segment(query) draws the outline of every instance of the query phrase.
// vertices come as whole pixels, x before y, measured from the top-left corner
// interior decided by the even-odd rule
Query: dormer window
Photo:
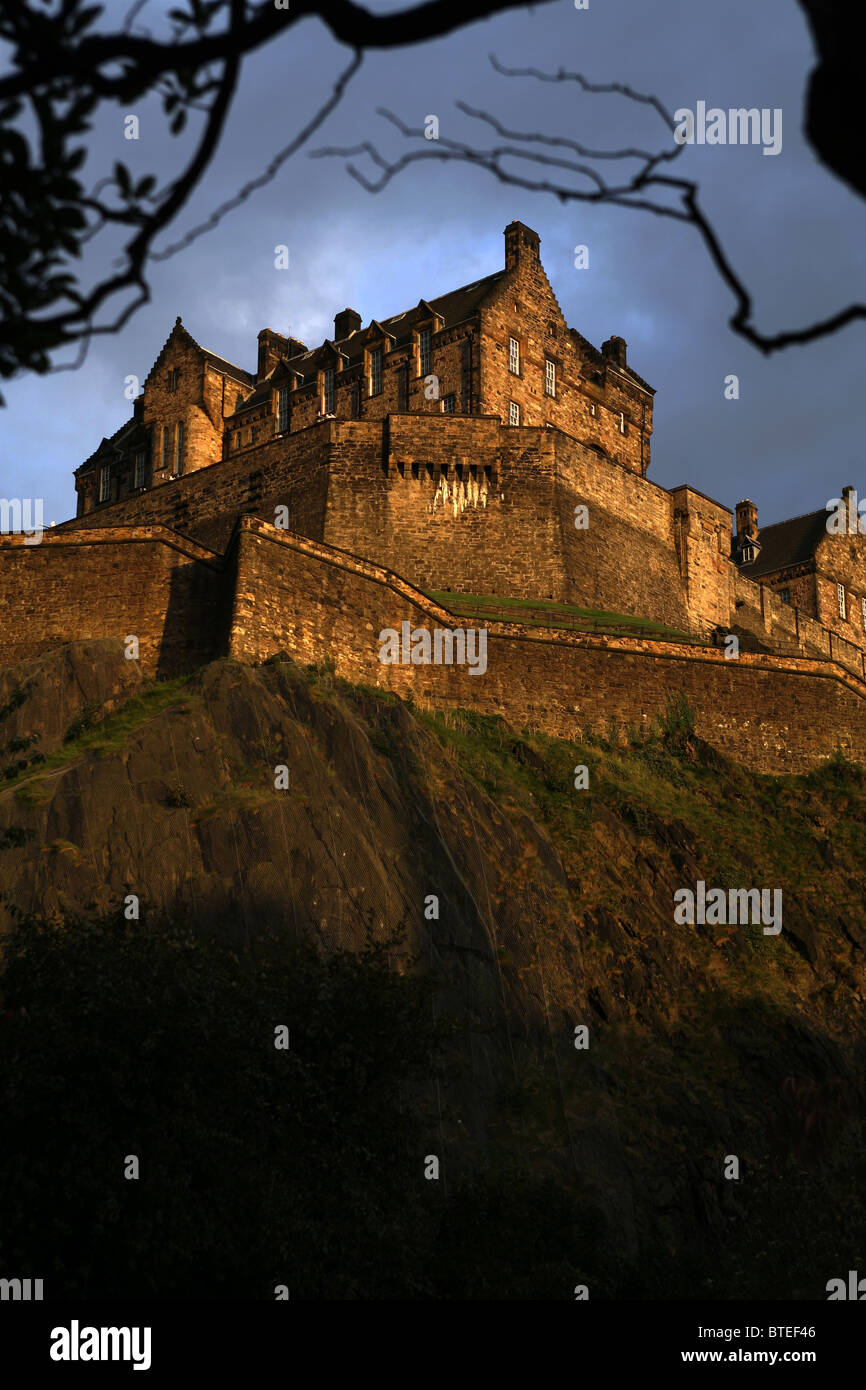
[[[750,540],[746,540],[743,544],[741,550],[741,562],[745,564],[753,562],[756,554],[754,545]]]
[[[109,500],[110,494],[110,467],[107,465],[103,465],[100,471],[99,492],[99,503]]]
[[[323,414],[330,415],[334,413],[335,395],[335,372],[334,368],[329,368],[324,371],[323,376]]]
[[[289,428],[289,388],[283,385],[278,392],[278,431],[282,434],[288,432]]]

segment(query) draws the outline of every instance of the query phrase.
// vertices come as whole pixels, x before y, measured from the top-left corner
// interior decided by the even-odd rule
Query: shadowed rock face
[[[442,1002],[462,1026],[462,1064],[443,1085],[444,1131],[453,1147],[487,1142],[500,1122],[499,1099],[511,1087],[522,1095],[514,1128],[526,1159],[567,1174],[575,1168],[600,1223],[599,1242],[617,1270],[647,1270],[655,1259],[703,1259],[726,1225],[721,1156],[764,1146],[780,1113],[782,1081],[788,1074],[851,1075],[850,1044],[860,1045],[863,975],[861,781],[753,777],[693,740],[677,755],[663,745],[622,751],[519,735],[498,720],[420,715],[410,705],[277,658],[258,668],[221,660],[174,684],[146,685],[109,643],[65,648],[2,674],[0,706],[27,687],[26,699],[0,722],[0,747],[38,731],[45,760],[0,783],[0,926],[9,926],[9,908],[67,915],[116,910],[134,893],[143,911],[231,922],[243,936],[274,922],[334,949],[405,931],[395,967],[433,969],[443,981]],[[785,898],[783,933],[767,939],[759,927],[674,925],[674,892],[703,878],[707,885],[782,886]],[[589,765],[589,790],[573,789],[574,767]],[[589,1051],[576,1050],[573,1030],[589,1026]],[[275,788],[280,767],[288,770],[288,789]]]

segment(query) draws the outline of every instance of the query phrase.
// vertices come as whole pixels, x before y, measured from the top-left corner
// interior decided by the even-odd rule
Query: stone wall
[[[240,660],[258,661],[284,650],[301,663],[316,664],[331,658],[340,674],[353,681],[385,687],[437,708],[460,707],[502,716],[516,726],[538,727],[565,738],[590,725],[601,731],[613,724],[646,729],[670,698],[682,691],[698,711],[697,733],[731,756],[766,772],[803,771],[822,763],[840,745],[850,756],[866,762],[866,686],[835,663],[755,654],[728,661],[720,651],[671,643],[522,629],[516,624],[488,623],[487,672],[474,675],[462,665],[385,665],[379,661],[379,634],[385,629],[449,627],[456,621],[399,577],[370,564],[281,533],[250,517],[238,528],[232,543],[231,562],[238,576],[229,652]]]
[[[150,676],[173,676],[212,659],[224,650],[226,621],[220,557],[163,528],[142,526],[90,531],[45,533],[40,545],[28,545],[18,536],[0,536],[0,666],[7,666],[68,642],[90,639],[115,639],[120,650],[129,634],[138,637],[140,666]]]

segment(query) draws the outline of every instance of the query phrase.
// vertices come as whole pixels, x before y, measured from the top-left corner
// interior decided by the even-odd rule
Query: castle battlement
[[[221,654],[259,661],[281,650],[307,661],[334,660],[341,674],[439,703],[461,702],[565,734],[571,721],[613,717],[644,727],[679,682],[696,705],[704,737],[768,769],[813,765],[840,744],[866,758],[866,537],[831,533],[822,510],[762,529],[755,503],[743,501],[733,510],[687,484],[668,490],[647,478],[653,390],[628,366],[626,342],[614,336],[598,350],[567,326],[541,264],[538,236],[518,222],[506,229],[505,268],[468,286],[367,326],[352,308],[336,314],[334,338],[314,349],[269,329],[259,333],[257,371],[250,374],[199,346],[178,320],[145,383],[132,418],[76,471],[78,516],[40,537],[0,536],[0,664],[10,664],[68,640],[135,635],[142,665],[151,675],[174,675]],[[458,612],[483,611],[491,599],[513,607],[514,623],[490,619],[491,661],[483,675],[381,665],[372,640],[382,628],[459,626]]]

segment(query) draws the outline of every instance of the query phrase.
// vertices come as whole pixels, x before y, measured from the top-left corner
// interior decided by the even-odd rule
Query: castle
[[[505,229],[504,268],[474,283],[366,326],[353,308],[336,314],[333,338],[314,348],[268,328],[260,331],[255,374],[198,345],[178,318],[134,403],[133,415],[76,469],[77,515],[32,543],[20,535],[0,535],[0,666],[79,637],[137,637],[139,661],[153,675],[171,675],[223,654],[255,662],[283,650],[307,663],[332,659],[341,674],[440,705],[464,705],[565,735],[589,723],[646,726],[670,694],[686,691],[707,740],[769,771],[810,768],[840,747],[866,761],[866,542],[857,525],[829,531],[826,509],[761,529],[750,500],[731,510],[686,484],[666,490],[649,479],[654,390],[629,364],[624,340],[614,334],[598,349],[567,325],[541,262],[538,234],[517,221]],[[382,664],[375,639],[382,629],[454,627],[471,619],[489,632],[488,666],[481,680],[457,666]]]

